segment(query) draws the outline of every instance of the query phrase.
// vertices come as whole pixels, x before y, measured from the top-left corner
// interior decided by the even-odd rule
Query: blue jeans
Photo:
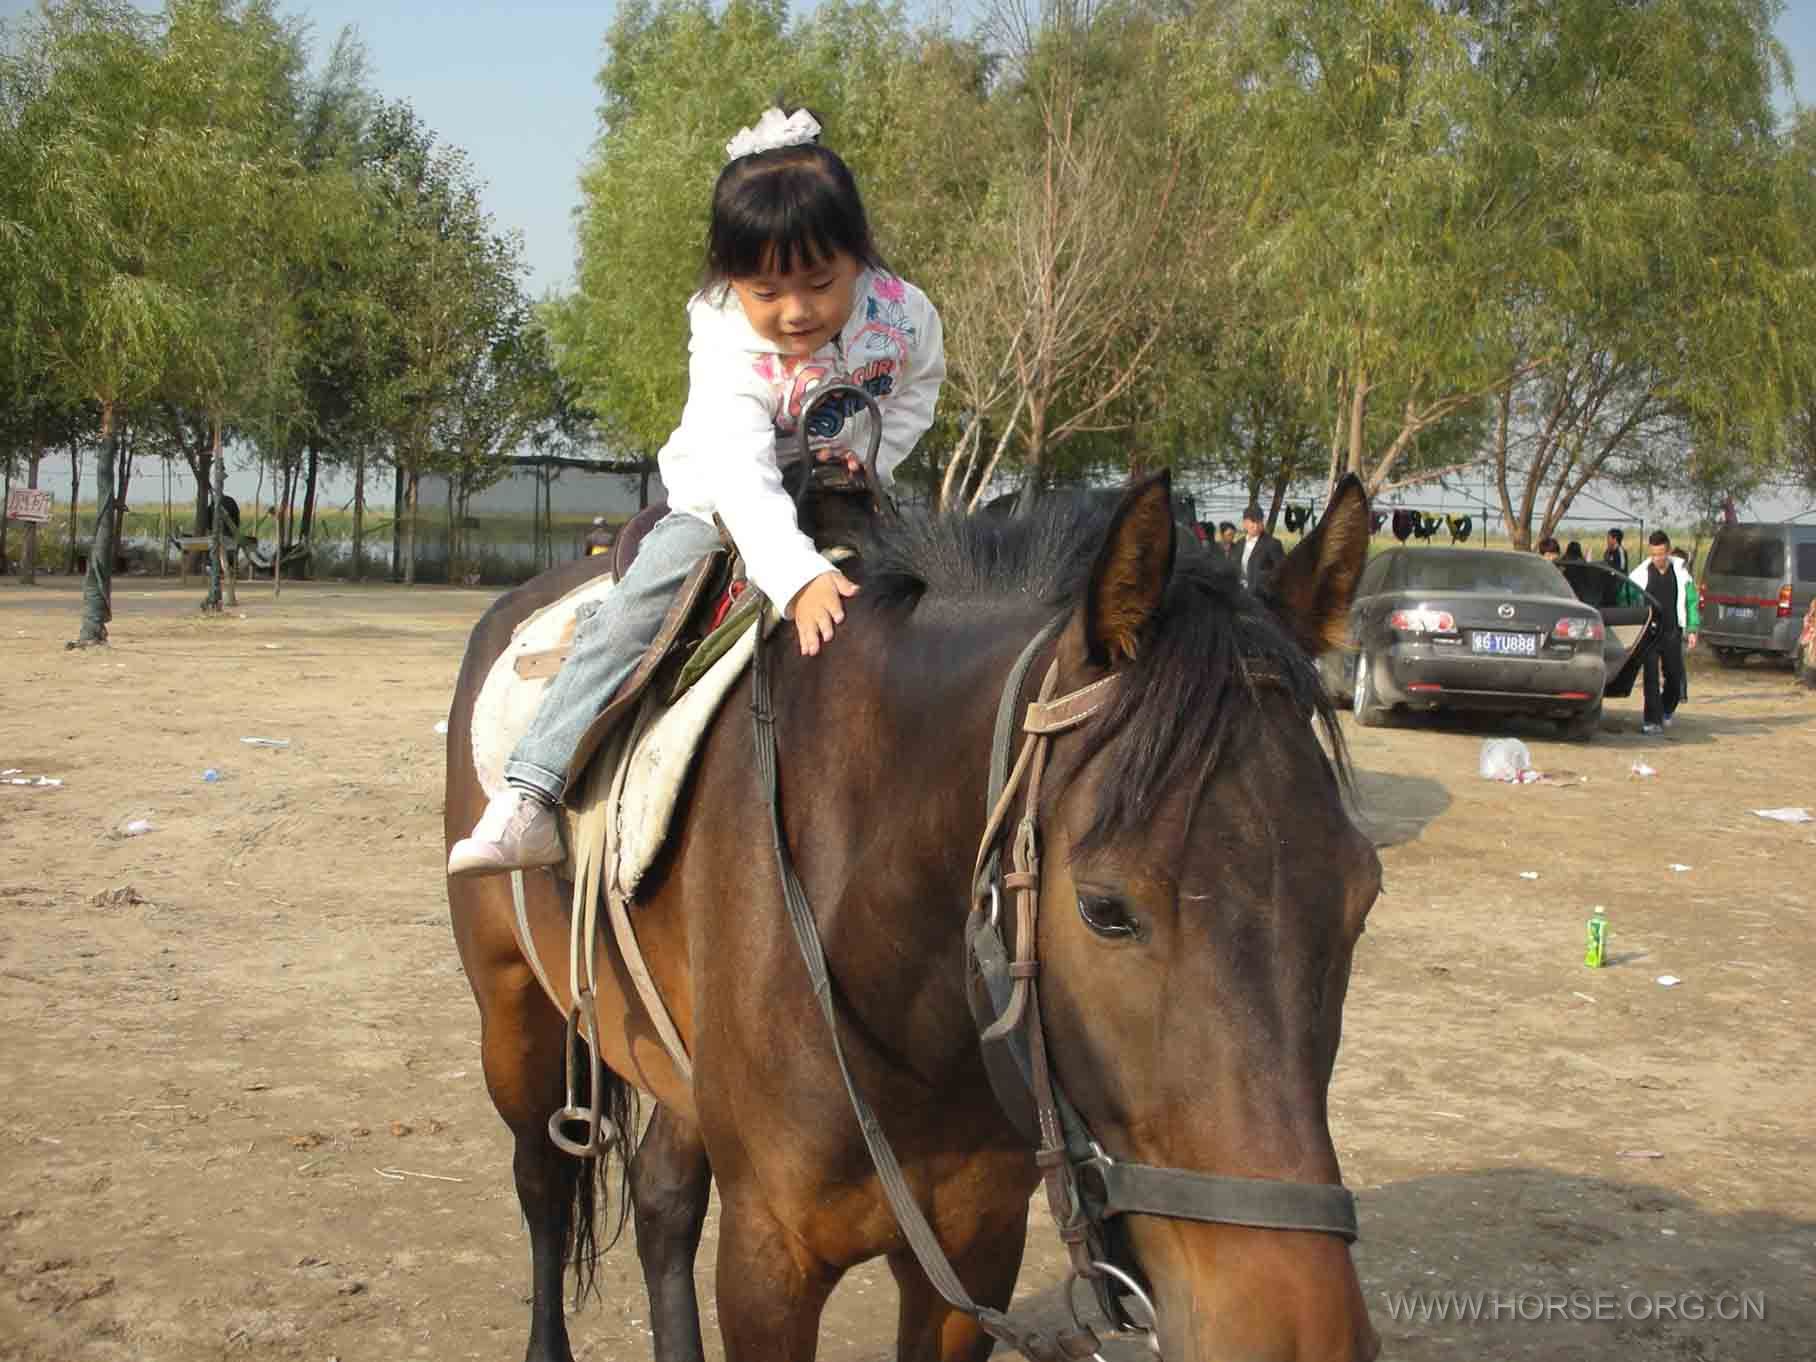
[[[571,651],[548,686],[529,728],[504,767],[506,782],[555,805],[563,798],[567,772],[585,732],[635,668],[656,635],[683,582],[697,563],[720,543],[716,526],[685,513],[671,513],[656,524],[642,541],[632,566],[601,603],[581,607]]]

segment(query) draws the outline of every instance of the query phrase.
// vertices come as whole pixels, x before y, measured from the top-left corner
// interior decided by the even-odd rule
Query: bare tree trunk
[[[447,537],[447,580],[450,585],[455,584],[459,554],[459,523],[457,515],[456,476],[450,475],[447,481],[447,506],[446,511],[448,524]]]
[[[220,449],[220,434],[218,420],[211,417],[212,445],[210,468],[212,505],[208,519],[211,541],[208,553],[212,571],[209,589],[203,609],[219,612],[223,606],[224,559],[222,549],[223,523],[224,467]]]
[[[1296,474],[1296,459],[1290,455],[1283,460],[1274,482],[1266,524],[1268,533],[1273,533],[1288,489]]]
[[[79,633],[74,646],[84,647],[107,643],[107,625],[111,618],[111,591],[113,560],[115,549],[115,500],[113,480],[118,449],[118,438],[114,421],[114,404],[110,401],[102,404],[101,444],[97,454],[96,494],[97,500],[96,520],[83,596],[83,613]]]
[[[306,448],[306,474],[301,526],[298,537],[302,542],[309,542],[313,534],[318,486],[319,461],[320,455],[315,444],[312,440]]]
[[[160,579],[168,576],[169,554],[173,525],[171,497],[171,466],[169,457],[165,456],[161,461],[159,544]]]
[[[192,470],[195,475],[195,505],[191,534],[202,534],[208,524],[208,506],[213,484],[213,474],[210,451],[204,450],[193,459]]]
[[[117,492],[115,502],[115,521],[114,536],[116,545],[122,552],[126,541],[125,517],[128,507],[129,491],[134,469],[134,457],[133,448],[136,436],[136,428],[128,422],[122,422],[116,462]]]
[[[1014,433],[1023,398],[1019,397],[1010,421],[997,443],[974,488],[966,505],[967,512],[975,511],[987,490]]]
[[[1348,471],[1363,476],[1363,455],[1367,402],[1370,389],[1365,371],[1358,371],[1351,392],[1348,440]]]
[[[419,480],[416,472],[410,472],[404,480],[405,522],[403,535],[404,571],[403,582],[408,585],[414,585],[416,574],[416,560],[415,545],[416,541]]]
[[[8,530],[9,522],[6,513],[6,505],[10,498],[12,474],[12,455],[4,459],[4,486],[0,493],[0,575],[5,575],[7,569]]]
[[[364,501],[366,466],[366,452],[362,444],[356,454],[356,466],[353,511],[353,577],[356,582],[364,582]]]
[[[1496,488],[1504,524],[1516,550],[1529,548],[1530,521],[1520,522],[1514,514],[1508,489],[1508,456],[1512,398],[1512,385],[1500,392],[1497,402],[1496,425],[1492,457],[1495,471]]]
[[[935,509],[942,513],[947,512],[969,484],[970,469],[974,462],[976,450],[981,442],[983,420],[982,415],[974,412],[972,418],[948,462],[942,478]],[[963,475],[958,471],[962,468],[966,469]]]
[[[403,543],[406,475],[401,465],[394,464],[394,507],[391,563],[389,577],[394,582],[400,581],[403,568],[402,547]]]
[[[25,541],[21,571],[21,583],[27,585],[35,584],[38,530],[36,522],[28,522],[25,531]],[[42,453],[42,443],[40,434],[34,430],[28,466],[28,489],[38,489],[39,470]]]
[[[71,486],[66,571],[73,575],[76,569],[78,525],[78,508],[80,477],[80,442],[72,438],[70,444],[71,466]]]

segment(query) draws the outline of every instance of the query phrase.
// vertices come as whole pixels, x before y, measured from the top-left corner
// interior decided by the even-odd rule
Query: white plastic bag
[[[1514,783],[1523,782],[1522,773],[1533,769],[1530,752],[1522,740],[1511,738],[1485,739],[1480,752],[1479,771],[1481,778]]]

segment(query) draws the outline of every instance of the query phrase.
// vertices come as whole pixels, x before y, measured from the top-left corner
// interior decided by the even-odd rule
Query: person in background
[[[1565,548],[1561,561],[1574,563],[1585,561],[1583,549],[1580,541],[1572,540]]]
[[[1641,733],[1658,734],[1671,725],[1685,688],[1685,650],[1695,648],[1700,622],[1697,588],[1685,564],[1672,556],[1669,537],[1662,529],[1648,536],[1648,559],[1630,572],[1629,579],[1665,607],[1656,644],[1644,663],[1643,684],[1644,710]]]
[[[1547,537],[1540,540],[1537,547],[1537,553],[1547,561],[1555,563],[1559,560],[1561,551],[1557,540],[1553,537]]]
[[[1630,569],[1628,556],[1624,548],[1624,531],[1618,527],[1608,529],[1601,562],[1621,573],[1628,573]]]
[[[1694,591],[1693,575],[1689,556],[1682,547],[1672,547],[1671,556],[1675,559],[1678,572],[1691,582]],[[1680,683],[1679,704],[1686,702],[1688,698],[1687,669],[1686,663]]]
[[[1268,582],[1286,556],[1280,540],[1265,531],[1265,518],[1259,506],[1251,504],[1243,513],[1242,522],[1244,538],[1238,542],[1233,551],[1244,585],[1251,590],[1258,590]]]
[[[584,540],[586,556],[593,556],[609,552],[615,541],[615,534],[608,525],[604,516],[593,517],[592,525]]]
[[[1234,523],[1227,521],[1219,523],[1217,545],[1226,557],[1234,560],[1237,555],[1237,528]]]

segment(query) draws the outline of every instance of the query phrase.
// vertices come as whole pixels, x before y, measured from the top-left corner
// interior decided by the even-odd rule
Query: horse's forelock
[[[1141,825],[1170,793],[1186,792],[1195,798],[1259,716],[1264,689],[1281,693],[1325,734],[1340,781],[1349,781],[1344,744],[1318,670],[1267,604],[1245,589],[1227,561],[1190,549],[1178,558],[1161,607],[1111,706],[1082,731],[1076,752],[1055,787],[1087,760],[1102,758],[1096,814],[1082,841],[1085,847],[1106,845]],[[879,525],[864,553],[866,587],[858,602],[878,612],[913,611],[926,599],[976,602],[975,626],[988,629],[992,602],[1024,614],[1037,601],[1061,615],[1082,599],[1088,573],[1115,506],[1114,496],[1069,491],[1040,498],[1027,515],[913,515]]]

